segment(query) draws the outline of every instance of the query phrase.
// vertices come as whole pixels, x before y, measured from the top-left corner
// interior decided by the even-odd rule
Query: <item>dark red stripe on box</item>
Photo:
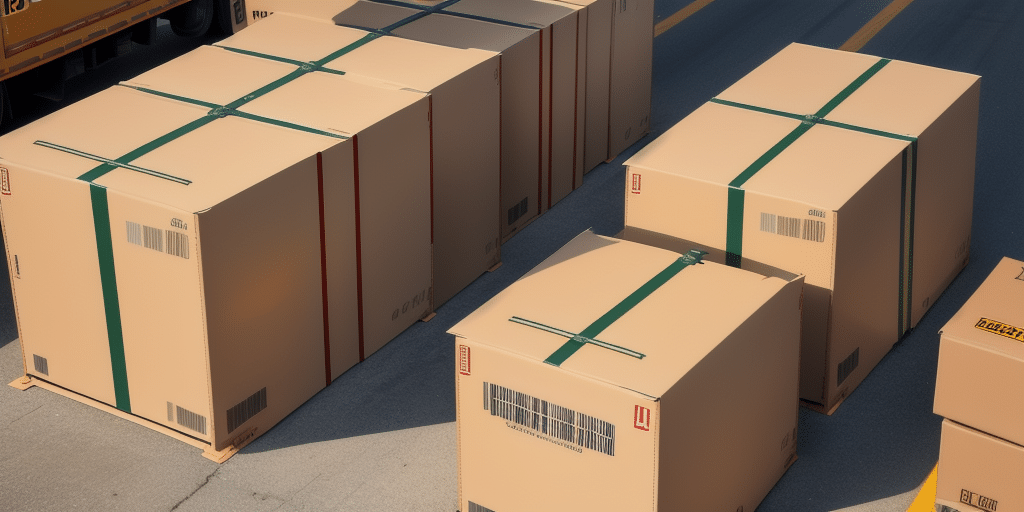
[[[364,331],[364,320],[362,271],[361,236],[359,168],[358,143],[357,135],[353,135],[352,140],[353,144],[354,180],[355,237],[356,265],[357,308],[358,319],[358,339],[359,357],[360,361],[365,360]]]
[[[577,156],[578,148],[577,144],[578,134],[578,113],[579,99],[578,95],[579,89],[579,36],[580,14],[577,10],[576,31],[576,51],[574,65],[575,63],[574,94],[574,124],[573,137],[572,182],[572,190],[576,190],[577,170]]]
[[[538,59],[539,75],[538,88],[539,92],[538,111],[538,179],[537,186],[538,190],[537,209],[538,216],[542,211],[543,166],[543,88],[543,45],[544,47],[543,29],[539,33],[540,42],[539,47]]]
[[[317,152],[317,168],[319,211],[321,271],[324,338],[325,376],[326,385],[330,384],[332,380],[329,323],[328,294],[326,241],[323,168],[322,153]]]
[[[554,44],[554,25],[550,25],[552,33],[549,48],[549,84],[548,91],[549,97],[548,148],[548,183],[547,208],[550,209],[552,205],[552,187],[554,170],[553,165],[553,115],[554,85],[553,72],[554,68],[553,63],[554,54],[553,50]]]

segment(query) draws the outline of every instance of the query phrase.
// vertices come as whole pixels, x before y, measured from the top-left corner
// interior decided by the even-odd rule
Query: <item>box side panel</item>
[[[5,192],[0,197],[14,303],[27,374],[42,378],[104,403],[115,405],[115,391],[97,244],[95,218],[106,221],[102,211],[94,213],[89,184],[45,174],[11,162],[1,162]]]
[[[201,214],[203,280],[209,342],[214,422],[214,449],[220,450],[266,431],[325,386],[324,338],[318,191],[316,157],[312,156],[273,176]]]
[[[846,203],[838,212],[835,275],[828,351],[826,363],[825,406],[830,409],[854,389],[900,338],[899,318],[901,263],[901,186],[903,179],[903,155],[898,155]]]
[[[614,11],[610,77],[609,152],[608,159],[612,159],[650,131],[652,59],[653,55],[653,0],[617,0]]]
[[[586,100],[586,146],[584,160],[584,168],[588,172],[610,157],[608,150],[609,112],[612,26],[613,9],[617,4],[617,0],[599,0],[587,8],[588,12],[586,78],[587,95]]]
[[[963,512],[979,510],[989,512],[1020,510],[1024,509],[1024,488],[1020,484],[1020,477],[1024,472],[1024,447],[1010,443],[946,419],[943,421],[937,477],[936,502]]]
[[[658,433],[657,402],[627,390],[591,381],[543,363],[526,359],[462,338],[455,338],[458,403],[460,510],[472,510],[470,502],[491,510],[655,510],[655,449]],[[566,475],[572,475],[574,485],[566,485]]]
[[[429,136],[428,101],[426,97],[421,100],[358,134],[356,144],[359,187],[360,237],[364,339],[364,356],[369,356],[430,311],[431,264],[430,145]]]
[[[207,441],[212,440],[207,344],[200,278],[196,227],[191,213],[108,190],[109,218],[116,274],[127,378],[132,413],[168,427]]]
[[[499,56],[495,56],[461,74],[432,91],[432,108],[434,164],[434,302],[436,307],[444,303],[464,288],[485,271],[500,261],[500,112]]]
[[[353,141],[349,139],[321,153],[323,197],[325,267],[327,280],[328,325],[331,381],[359,362],[359,334],[357,264],[356,224]]]
[[[662,412],[660,437],[659,510],[755,510],[795,458],[798,411],[798,385],[801,278],[786,286],[723,341],[665,394],[661,401]]]
[[[579,48],[577,44],[579,23],[578,15],[572,14],[552,25],[551,78],[551,97],[550,188],[550,197],[547,206],[552,206],[565,197],[576,188],[576,160],[575,155],[577,148],[583,144],[582,133],[576,128],[577,101],[582,101],[577,92]]]
[[[916,204],[914,226],[914,251],[911,326],[916,326],[924,314],[967,263],[969,256],[974,190],[974,182],[980,87],[980,80],[972,86],[922,133],[918,143]]]
[[[1017,401],[1018,397],[1024,396],[1024,381],[1020,377],[1024,372],[1024,361],[944,334],[941,339],[935,389],[934,412],[939,415],[973,427],[1015,443],[1024,444],[1024,411]]]
[[[502,53],[501,60],[501,140],[502,170],[501,190],[502,240],[506,240],[540,213],[541,162],[540,145],[541,66],[538,60],[541,49],[540,32],[536,32]]]
[[[584,174],[589,170],[585,167],[587,124],[586,114],[588,95],[587,85],[588,81],[587,74],[587,64],[589,57],[587,52],[589,21],[589,10],[585,8],[578,11],[576,41],[576,69],[574,78],[576,87],[575,91],[574,114],[573,128],[576,142],[574,155],[574,189],[582,186]]]
[[[633,166],[626,166],[625,201],[625,226],[643,229],[681,239],[693,241],[715,248],[725,248],[728,207],[726,187],[713,183],[691,179],[669,173]]]

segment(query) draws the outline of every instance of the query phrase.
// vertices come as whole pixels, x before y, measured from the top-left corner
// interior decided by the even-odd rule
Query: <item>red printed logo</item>
[[[634,427],[641,430],[646,431],[650,431],[650,410],[640,406],[635,406],[634,419]]]
[[[4,168],[0,168],[0,181],[3,181],[0,184],[0,191],[4,195],[11,195],[11,190],[10,185],[9,174],[8,169]]]
[[[631,193],[640,194],[641,190],[641,175],[637,173],[633,173],[631,180]]]
[[[468,376],[471,374],[470,357],[470,347],[463,345],[459,346],[460,351],[459,374]]]

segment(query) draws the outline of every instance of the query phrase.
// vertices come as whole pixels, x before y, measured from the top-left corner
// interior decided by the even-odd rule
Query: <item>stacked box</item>
[[[245,57],[217,48],[202,48],[131,81],[99,93],[0,138],[5,151],[0,163],[4,186],[0,206],[26,374],[24,385],[45,385],[203,448],[207,457],[221,461],[285,417],[341,373],[429,311],[430,261],[428,96],[323,73],[308,73],[290,64]]]
[[[806,274],[800,397],[813,409],[831,413],[902,336],[913,327],[967,262],[969,250],[979,87],[977,76],[869,56],[793,44],[697,110],[627,161],[625,237],[670,247],[703,246],[711,259],[770,275],[778,269]]]
[[[1004,257],[974,294],[942,329],[935,391],[934,412],[944,417],[939,460],[936,501],[941,505],[960,510],[980,510],[991,512],[1024,509],[1024,493],[1020,484],[1024,469],[1024,414],[1018,402],[1024,391],[1024,313],[1020,306],[1024,301],[1024,262]]]
[[[498,510],[506,512],[541,510],[754,510],[796,457],[796,439],[801,275],[788,282],[700,260],[702,252],[675,253],[585,232],[449,330],[455,336],[459,481],[459,510]],[[567,474],[575,485],[565,485]]]
[[[325,72],[344,72],[348,77],[365,76],[430,93],[432,138],[433,272],[432,304],[435,308],[446,302],[484,272],[500,263],[500,134],[498,54],[482,50],[449,48],[395,37],[377,37],[364,31],[337,26],[328,21],[280,13],[245,31],[219,42],[217,46],[268,59],[286,59],[299,63],[321,61]]]

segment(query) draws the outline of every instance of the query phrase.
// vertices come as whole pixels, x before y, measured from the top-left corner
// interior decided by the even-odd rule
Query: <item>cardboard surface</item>
[[[966,263],[969,243],[977,117],[978,77],[895,62],[880,63],[877,58],[793,44],[701,107],[628,160],[625,187],[627,237],[665,234],[667,246],[694,244],[712,253],[708,257],[763,273],[775,268],[807,275],[803,331],[801,397],[818,410],[831,411],[849,394],[900,337],[912,327]],[[885,90],[893,90],[890,74],[933,94],[924,94],[929,100],[886,110],[873,108]],[[932,123],[920,133],[905,131],[927,119]],[[884,90],[873,84],[876,79],[890,84]],[[852,113],[869,110],[875,117]],[[803,114],[818,113],[812,122]],[[911,119],[902,124],[892,118]]]
[[[948,507],[957,512],[981,511],[990,512],[1019,510],[1024,508],[1024,490],[1020,485],[1020,475],[1024,473],[1024,447],[989,435],[951,420],[943,420],[936,487],[936,505]]]
[[[800,277],[788,282],[710,263],[679,264],[696,258],[584,232],[449,331],[455,335],[458,407],[460,510],[480,506],[495,510],[533,510],[545,507],[602,510],[755,509],[795,456]],[[643,354],[642,358],[588,342],[558,364],[556,353],[575,333]],[[568,489],[558,483],[563,474],[575,474],[585,485]],[[566,332],[562,336],[539,327],[510,321],[513,316]],[[579,299],[565,302],[565,292]],[[759,428],[736,428],[755,423]]]
[[[345,73],[350,78],[363,76],[385,81],[395,86],[430,93],[433,171],[433,308],[440,306],[488,269],[500,262],[500,183],[501,175],[499,54],[477,49],[457,49],[394,37],[379,37],[325,63],[325,68]],[[326,21],[279,13],[244,32],[222,41],[217,46],[307,62],[325,59],[367,36],[368,32],[335,25]]]
[[[1016,401],[1024,392],[1024,382],[1021,378],[1024,367],[1024,311],[1019,307],[1024,299],[1024,263],[1004,257],[971,297],[942,329],[935,392],[934,413],[1016,444],[1024,444],[1024,411]]]

